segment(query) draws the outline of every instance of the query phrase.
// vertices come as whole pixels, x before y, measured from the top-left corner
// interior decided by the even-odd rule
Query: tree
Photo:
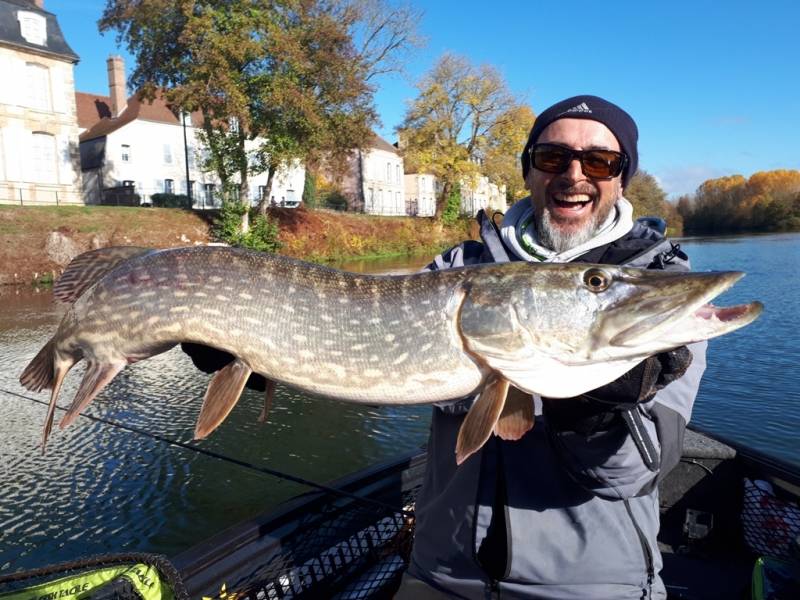
[[[275,173],[291,161],[324,156],[334,162],[365,143],[377,118],[369,78],[393,68],[388,62],[412,40],[411,30],[406,36],[392,28],[409,25],[401,16],[413,14],[409,9],[395,8],[383,0],[279,0],[261,3],[244,0],[109,0],[99,24],[101,31],[116,30],[118,42],[124,42],[138,63],[129,80],[144,98],[152,98],[161,91],[175,111],[201,111],[203,118],[203,139],[209,150],[208,166],[217,172],[225,192],[236,187],[240,201],[246,201],[249,175],[267,171],[267,186],[258,209],[265,214]],[[370,21],[384,7],[389,17]],[[243,232],[247,227],[247,211],[243,212]]]
[[[525,196],[526,192],[519,156],[527,140],[527,137],[535,119],[535,115],[528,105],[517,105],[511,109],[499,119],[492,136],[488,138],[483,167],[484,172],[492,181],[506,186],[506,201],[510,203]]]
[[[631,179],[624,191],[624,196],[633,204],[635,217],[646,216],[655,216],[665,219],[672,234],[681,234],[683,226],[683,219],[680,210],[674,205],[667,201],[666,195],[655,177],[645,171],[640,169]]]
[[[436,209],[437,218],[441,218],[444,205],[457,184],[478,174],[481,163],[489,159],[494,163],[499,162],[498,154],[514,144],[503,140],[504,135],[515,135],[518,128],[514,126],[523,110],[515,101],[501,75],[491,66],[475,67],[465,58],[446,53],[418,84],[419,95],[411,104],[398,131],[406,164],[413,170],[429,172],[441,180],[442,186]],[[518,144],[513,151],[515,157],[522,146]]]

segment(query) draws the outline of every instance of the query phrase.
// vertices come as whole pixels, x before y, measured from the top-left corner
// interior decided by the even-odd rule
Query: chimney
[[[125,109],[127,105],[127,99],[125,77],[125,69],[122,57],[114,54],[107,59],[107,65],[109,88],[111,100],[111,109],[112,117],[118,117]]]
[[[33,0],[34,5],[38,8],[43,10],[44,8],[44,0]]]

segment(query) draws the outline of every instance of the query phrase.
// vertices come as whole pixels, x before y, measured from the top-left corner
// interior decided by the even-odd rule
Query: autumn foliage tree
[[[203,137],[209,152],[209,165],[217,173],[225,189],[236,188],[243,203],[248,195],[248,178],[254,173],[267,172],[267,190],[258,208],[265,213],[273,181],[282,166],[297,160],[323,156],[334,161],[365,144],[377,119],[369,78],[397,67],[391,59],[413,42],[414,11],[379,0],[275,0],[269,3],[244,0],[109,0],[99,24],[100,31],[114,31],[137,60],[129,80],[145,99],[162,92],[174,111],[200,111],[203,116]],[[247,215],[245,211],[242,226],[247,229]]]
[[[445,54],[418,84],[419,95],[409,105],[403,122],[398,130],[407,170],[432,173],[442,184],[436,207],[437,217],[441,218],[445,202],[461,181],[468,180],[481,172],[495,182],[512,184],[515,191],[518,187],[510,165],[515,162],[533,120],[531,112],[517,103],[499,72],[491,66],[476,67],[463,57]]]
[[[684,218],[686,232],[694,233],[716,233],[794,231],[800,230],[800,170],[776,170],[765,172],[757,172],[747,179],[739,174],[706,181],[698,189],[694,196],[681,200],[679,206]]]
[[[680,235],[683,227],[683,220],[676,206],[668,201],[665,193],[654,176],[641,169],[631,178],[624,192],[624,196],[632,203],[634,210],[634,217],[655,216],[662,218],[666,221],[671,235]]]

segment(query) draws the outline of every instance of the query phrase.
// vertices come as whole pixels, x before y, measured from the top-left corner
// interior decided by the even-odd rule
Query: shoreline
[[[112,246],[139,246],[151,248],[167,248],[205,244],[215,241],[211,230],[214,214],[209,212],[155,208],[91,206],[25,207],[0,205],[0,288],[50,286],[77,254],[94,249]],[[282,247],[277,254],[335,267],[341,263],[421,256],[434,256],[446,248],[472,236],[477,232],[466,220],[448,228],[429,218],[376,216],[302,207],[295,209],[270,209],[270,218],[278,223]]]

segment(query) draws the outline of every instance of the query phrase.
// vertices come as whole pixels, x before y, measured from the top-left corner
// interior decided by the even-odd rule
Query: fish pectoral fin
[[[270,379],[266,379],[266,385],[264,399],[264,404],[258,418],[258,422],[262,423],[266,422],[271,408],[275,390],[276,382]]]
[[[71,424],[83,410],[128,363],[124,361],[112,363],[99,363],[90,361],[88,365],[82,381],[69,409],[61,420],[59,426],[62,430]]]
[[[212,379],[207,389],[196,425],[193,439],[203,439],[222,423],[238,401],[252,370],[243,361],[236,359],[217,372]]]
[[[459,465],[475,452],[479,450],[488,439],[492,433],[504,407],[509,386],[509,382],[501,376],[494,374],[490,378],[466,416],[459,431],[456,446],[456,461]]]
[[[511,385],[508,391],[503,409],[494,429],[494,433],[503,440],[519,440],[526,433],[533,428],[535,422],[533,400],[532,396]]]

